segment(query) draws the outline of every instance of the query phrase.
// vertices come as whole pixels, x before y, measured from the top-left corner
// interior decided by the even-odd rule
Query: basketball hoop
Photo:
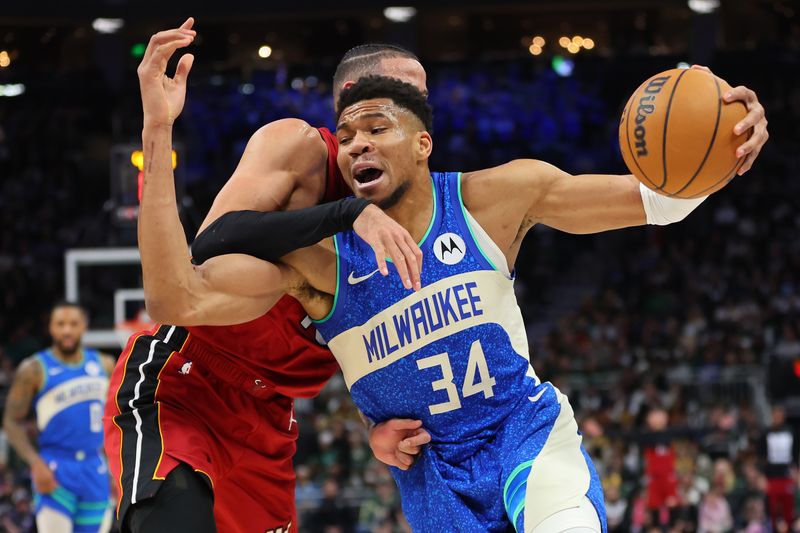
[[[125,347],[129,339],[132,335],[141,331],[149,331],[155,326],[155,322],[151,319],[143,307],[134,318],[122,321],[116,323],[114,330],[121,348]]]

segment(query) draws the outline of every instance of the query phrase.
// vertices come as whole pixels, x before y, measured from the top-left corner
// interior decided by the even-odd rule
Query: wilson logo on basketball
[[[635,121],[636,125],[634,129],[635,146],[639,157],[648,155],[646,139],[646,131],[644,123],[648,116],[652,114],[655,110],[655,105],[653,102],[671,76],[653,78],[644,89],[644,95],[639,99],[639,103],[637,108]]]

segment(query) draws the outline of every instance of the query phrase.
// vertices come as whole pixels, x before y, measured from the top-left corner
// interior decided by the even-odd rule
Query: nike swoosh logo
[[[355,285],[364,281],[368,279],[378,272],[380,271],[377,269],[367,275],[356,277],[354,272],[351,272],[348,277],[348,283],[351,285]]]
[[[546,389],[543,388],[543,389],[538,392],[535,396],[529,397],[529,399],[531,402],[535,402],[539,400],[544,393],[545,393]]]

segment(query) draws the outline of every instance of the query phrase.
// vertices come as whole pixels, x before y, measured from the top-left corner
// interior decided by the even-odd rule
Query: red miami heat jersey
[[[227,381],[239,384],[254,390],[268,389],[288,397],[311,397],[317,395],[323,386],[338,369],[337,363],[327,348],[317,340],[316,329],[299,302],[290,296],[283,296],[265,316],[247,323],[231,326],[201,326],[189,327],[190,335],[183,352],[189,359],[199,362]],[[319,128],[320,135],[327,145],[328,153],[325,194],[322,201],[330,202],[353,194],[346,185],[337,164],[338,144],[336,137],[327,128]]]

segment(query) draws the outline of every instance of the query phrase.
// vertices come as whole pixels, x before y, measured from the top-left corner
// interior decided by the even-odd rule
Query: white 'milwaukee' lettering
[[[51,389],[39,398],[36,405],[37,424],[40,430],[46,427],[50,420],[59,413],[72,406],[85,401],[96,401],[105,402],[108,386],[108,378],[104,376],[86,376],[66,381]]]
[[[477,282],[471,281],[464,283],[458,283],[416,301],[372,328],[367,335],[362,335],[368,362],[378,361],[395,352],[409,343],[420,340],[445,326],[476,316],[483,315]]]
[[[498,324],[509,336],[514,351],[528,360],[527,340],[522,319],[513,290],[513,281],[496,271],[485,270],[463,273],[448,277],[426,286],[420,291],[408,295],[361,324],[338,334],[328,344],[341,367],[348,387],[362,377],[387,366],[432,343],[473,327],[490,323]],[[339,305],[358,305],[360,298],[370,298],[371,294],[351,290],[350,297]]]

